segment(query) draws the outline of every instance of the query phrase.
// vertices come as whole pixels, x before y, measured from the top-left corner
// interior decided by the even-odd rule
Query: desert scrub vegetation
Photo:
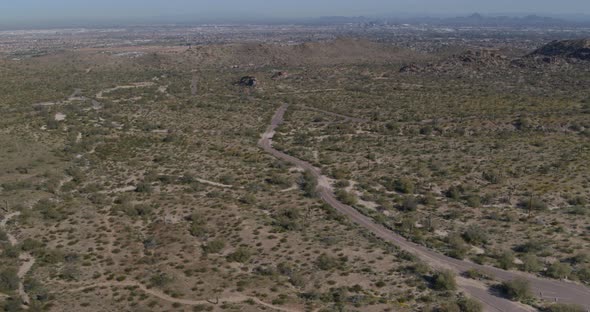
[[[554,304],[549,306],[545,308],[545,311],[552,312],[582,312],[586,310],[583,307],[575,305],[563,304],[561,304],[557,303],[559,304]]]
[[[512,300],[524,302],[532,298],[532,294],[530,288],[530,283],[526,279],[522,279],[518,278],[520,279],[516,279],[509,281],[504,282],[498,287],[506,297]]]
[[[457,286],[454,272],[446,270],[444,270],[435,273],[432,278],[433,282],[432,281],[432,286],[435,290],[444,291],[453,291],[457,289]]]
[[[370,122],[335,122],[329,114],[322,115],[321,122],[314,122],[319,114],[310,114],[302,107],[292,106],[274,141],[283,149],[318,166],[332,177],[339,179],[334,184],[341,199],[349,203],[354,200],[337,189],[348,189],[347,180],[354,179],[354,193],[375,211],[369,214],[376,220],[408,237],[454,257],[474,259],[478,262],[539,272],[548,268],[554,255],[563,263],[570,263],[568,259],[587,245],[583,222],[588,222],[587,203],[590,195],[584,185],[590,185],[586,178],[590,159],[585,152],[589,145],[579,135],[587,110],[580,104],[581,93],[559,82],[559,78],[542,79],[535,73],[527,72],[522,74],[539,78],[541,93],[525,90],[518,94],[506,95],[504,87],[465,81],[451,77],[400,76],[393,74],[383,81],[378,79],[368,82],[371,92],[347,89],[322,95],[298,94],[295,102],[304,106],[366,119]],[[544,243],[548,248],[543,252],[518,251],[523,241],[535,240],[547,235],[553,236]],[[514,250],[518,265],[508,264],[500,251]],[[351,68],[347,74],[337,75],[343,82],[355,83],[356,69]],[[582,265],[574,265],[570,278],[579,279],[586,273]],[[570,92],[569,96],[558,95],[547,86],[551,82]],[[305,144],[293,144],[299,129],[305,129]],[[457,87],[466,84],[480,89],[470,95]],[[516,77],[509,75],[502,80],[517,81]],[[403,221],[414,219],[418,226]],[[366,205],[354,205],[361,210]],[[392,91],[391,85],[401,86]],[[566,77],[564,71],[557,76]]]
[[[12,292],[16,290],[17,290],[19,283],[20,280],[17,274],[17,270],[14,268],[5,268],[1,270],[0,271],[0,291],[5,292],[3,293]]]
[[[97,283],[138,281],[176,298],[213,299],[230,292],[240,292],[266,302],[308,309],[384,310],[400,306],[414,311],[449,299],[449,311],[478,311],[451,290],[433,290],[434,275],[428,267],[356,229],[342,215],[315,198],[317,185],[311,172],[302,173],[263,154],[255,145],[279,102],[292,104],[274,140],[275,146],[321,167],[322,172],[336,178],[335,187],[357,198],[355,207],[414,240],[443,252],[487,264],[500,265],[503,251],[513,252],[512,265],[531,272],[548,272],[550,256],[572,268],[567,278],[588,281],[588,261],[578,254],[585,248],[588,198],[587,159],[587,108],[563,85],[522,88],[515,76],[503,77],[520,91],[486,80],[398,75],[398,65],[289,67],[292,78],[271,80],[273,66],[224,69],[200,65],[207,47],[171,51],[145,46],[158,51],[133,58],[114,56],[117,52],[78,51],[27,60],[27,66],[4,62],[0,97],[3,109],[2,160],[2,200],[7,199],[10,211],[20,211],[17,246],[3,248],[3,261],[13,263],[24,250],[33,254],[37,262],[30,274],[40,285],[26,282],[34,297],[45,289],[71,288]],[[49,305],[99,309],[97,302],[121,310],[179,310],[180,306],[154,298],[136,288],[99,287],[78,293],[59,292],[46,298]],[[264,88],[248,90],[231,84],[244,75],[256,75]],[[544,209],[528,209],[519,203],[532,197],[544,202]],[[251,302],[223,305],[223,309],[260,309]],[[77,89],[87,100],[58,103]],[[303,106],[368,120],[360,123]],[[194,76],[198,79],[197,94],[192,96],[190,83]],[[48,100],[57,104],[34,108],[28,105]],[[324,88],[338,91],[311,93],[301,92]],[[195,307],[195,311],[214,309],[214,304]],[[144,87],[110,89],[149,82]],[[553,276],[562,276],[563,268],[552,268]],[[225,55],[230,47],[211,47]],[[535,74],[524,73],[525,79],[535,82]],[[574,73],[566,79],[586,80]],[[563,72],[546,79],[558,81]],[[58,112],[67,117],[56,121]]]

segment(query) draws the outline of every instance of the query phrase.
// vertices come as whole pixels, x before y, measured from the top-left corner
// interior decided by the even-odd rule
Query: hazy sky
[[[313,17],[331,15],[372,15],[404,12],[430,14],[461,14],[474,12],[489,13],[503,13],[507,12],[559,14],[581,13],[590,14],[590,0],[425,0],[0,0],[0,20],[28,20],[35,19],[52,20],[66,18],[99,18],[144,17],[180,14],[211,17],[274,17],[278,18],[291,17]]]

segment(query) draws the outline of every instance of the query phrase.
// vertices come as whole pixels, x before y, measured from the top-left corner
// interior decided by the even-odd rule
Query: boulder
[[[238,85],[246,87],[256,87],[258,83],[257,78],[253,76],[243,76],[237,83]]]

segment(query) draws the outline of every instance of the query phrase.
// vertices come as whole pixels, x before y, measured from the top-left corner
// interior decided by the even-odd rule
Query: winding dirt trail
[[[31,269],[35,262],[35,258],[30,254],[25,252],[20,254],[19,259],[22,262],[17,272],[17,276],[19,277],[18,293],[21,298],[22,302],[26,305],[30,304],[30,299],[24,288],[23,280],[26,275]],[[0,228],[5,230],[8,222],[12,219],[19,216],[22,212],[14,212],[6,215],[0,222]],[[6,232],[10,245],[13,246],[17,245],[18,241],[15,236],[7,231]]]
[[[168,302],[192,306],[207,304],[239,303],[247,301],[251,301],[259,305],[281,312],[301,312],[301,310],[292,309],[278,306],[267,303],[255,297],[249,296],[242,294],[236,293],[226,297],[221,298],[217,298],[214,300],[195,300],[175,298],[157,290],[149,288],[143,284],[135,281],[124,281],[120,282],[113,281],[109,282],[98,283],[67,290],[70,293],[83,291],[94,288],[105,287],[136,287],[148,294]]]
[[[332,189],[324,185],[326,183],[318,183],[318,193],[320,198],[335,209],[346,216],[356,224],[368,230],[376,236],[416,255],[431,266],[440,269],[449,269],[460,274],[471,269],[476,269],[487,273],[501,281],[512,280],[519,277],[527,279],[530,283],[532,292],[536,297],[563,303],[576,304],[582,306],[586,309],[590,309],[590,289],[582,285],[570,282],[546,279],[521,272],[507,271],[492,267],[477,264],[448,257],[410,241],[379,224],[350,206],[344,204],[337,200]],[[535,311],[532,307],[513,302],[495,295],[481,283],[458,277],[457,281],[461,289],[466,293],[482,302],[486,311],[499,311],[503,312],[522,311]],[[258,143],[262,149],[273,156],[291,163],[304,170],[308,171],[319,181],[324,181],[328,178],[322,175],[321,170],[307,162],[272,148],[272,139],[278,126],[282,123],[288,104],[284,104],[276,112],[271,121],[270,125]]]

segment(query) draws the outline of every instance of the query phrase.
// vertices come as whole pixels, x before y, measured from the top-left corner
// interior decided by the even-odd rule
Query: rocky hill
[[[587,67],[586,61],[590,61],[590,39],[583,40],[575,40],[553,41],[529,54],[518,58],[512,58],[503,54],[498,50],[490,49],[470,50],[433,63],[420,64],[416,63],[411,63],[400,68],[400,72],[405,73],[419,72],[434,73],[448,73],[487,72],[491,73],[496,72],[504,72],[512,70],[557,70],[561,68],[570,68],[576,64],[583,67]]]
[[[435,63],[429,63],[425,65],[418,65],[414,63],[404,66],[400,70],[400,72],[451,72],[459,70],[461,71],[468,70],[472,71],[487,70],[497,68],[505,68],[511,65],[510,59],[496,50],[486,49],[482,49],[476,51],[470,50]]]
[[[410,58],[421,58],[414,52],[401,48],[364,39],[340,38],[332,41],[310,42],[295,45],[283,44],[254,44],[250,43],[242,44],[207,46],[199,46],[187,51],[192,60],[203,66],[231,66],[236,68],[245,67],[318,65],[371,63],[378,64],[397,62]]]
[[[582,39],[580,40],[573,40],[553,41],[548,44],[543,46],[532,53],[531,56],[536,57],[557,57],[571,59],[586,60],[590,60],[590,39]]]

